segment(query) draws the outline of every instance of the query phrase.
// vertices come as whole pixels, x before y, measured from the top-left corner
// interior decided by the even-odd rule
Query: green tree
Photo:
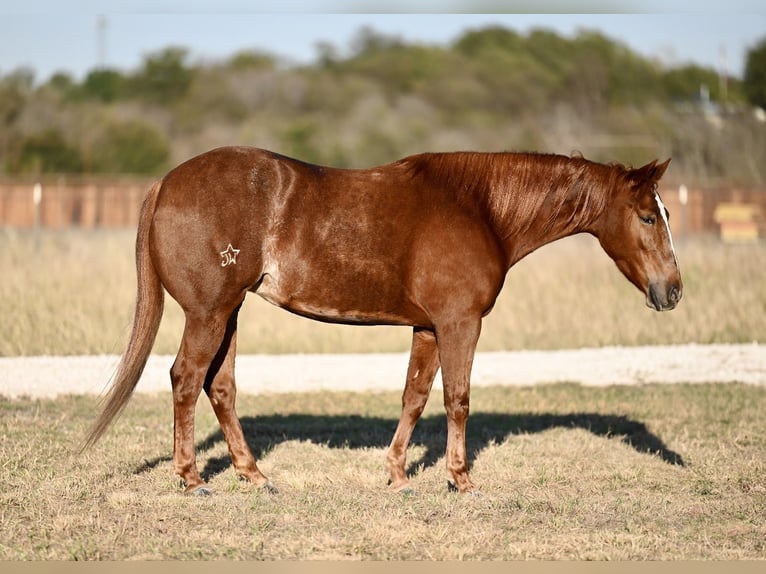
[[[352,40],[351,45],[353,54],[352,58],[356,57],[369,55],[378,52],[384,52],[403,45],[402,40],[398,37],[381,33],[368,26],[365,26],[360,29]]]
[[[175,47],[170,47],[156,53],[150,54],[145,60],[143,68],[134,78],[135,89],[138,95],[148,101],[168,105],[186,95],[194,77],[194,69],[186,65],[188,52],[185,48]]]
[[[667,71],[663,74],[662,81],[665,91],[671,100],[684,102],[685,101],[694,101],[698,100],[700,96],[701,86],[707,86],[710,90],[711,99],[717,100],[721,97],[718,93],[718,79],[716,74],[713,70],[694,65],[688,65],[682,67],[671,69]]]
[[[353,55],[342,64],[335,62],[334,67],[335,71],[342,71],[347,74],[360,76],[376,81],[381,89],[389,96],[421,90],[446,76],[454,74],[454,60],[444,48],[417,44],[407,44],[395,37],[380,34],[368,28],[363,28],[353,42]]]
[[[745,68],[742,87],[747,100],[753,105],[761,108],[766,109],[766,38],[765,38],[747,52]]]
[[[595,100],[602,99],[611,105],[643,105],[661,95],[658,71],[652,63],[631,51],[627,46],[596,31],[583,30],[579,33],[572,45],[572,55],[578,64],[572,68],[571,75],[587,82],[589,77],[594,75],[602,80],[591,85],[591,95]]]
[[[21,113],[32,91],[32,87],[34,82],[34,75],[30,70],[24,69],[20,69],[0,79],[0,127],[6,127],[13,123]]]
[[[507,52],[515,52],[523,49],[524,39],[517,32],[501,26],[490,26],[477,30],[471,30],[465,33],[455,42],[454,47],[457,51],[471,57],[480,57],[490,51],[499,50]]]
[[[47,88],[64,98],[72,97],[78,90],[78,86],[74,79],[68,73],[62,72],[57,72],[51,76],[47,83]]]
[[[22,141],[17,164],[14,171],[25,173],[77,173],[82,171],[83,163],[81,155],[78,149],[68,143],[61,132],[55,129],[50,129],[28,136]]]
[[[98,69],[88,73],[82,85],[82,89],[83,93],[86,97],[93,98],[106,102],[112,102],[123,97],[125,92],[126,80],[124,76],[118,71],[109,69]]]
[[[529,48],[527,39],[513,31],[499,26],[492,26],[484,29],[469,31],[456,41],[454,49],[468,60],[463,74],[472,76],[481,89],[474,89],[473,108],[486,110],[493,114],[511,114],[519,116],[525,113],[537,113],[547,105],[559,82],[555,75]],[[543,41],[535,47],[541,51]]]
[[[304,161],[321,163],[322,159],[320,152],[315,142],[316,136],[318,131],[318,127],[315,122],[308,120],[297,120],[282,131],[282,141],[286,155],[292,156],[300,159]]]
[[[170,154],[170,145],[167,139],[156,129],[138,120],[109,123],[97,141],[92,156],[92,171],[111,173],[151,174],[163,167]]]
[[[267,69],[271,70],[276,68],[277,60],[273,55],[264,52],[253,50],[239,52],[229,59],[227,66],[236,71],[259,69]]]
[[[572,65],[572,41],[562,37],[552,30],[542,29],[534,29],[529,33],[523,48],[542,66],[556,76],[559,81],[563,80]]]

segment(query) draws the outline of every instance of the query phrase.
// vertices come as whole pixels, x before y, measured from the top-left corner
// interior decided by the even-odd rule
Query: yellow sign
[[[749,242],[758,240],[758,226],[755,220],[758,213],[758,206],[751,204],[729,203],[720,203],[716,208],[714,214],[714,219],[720,226],[720,231],[721,239],[728,242]]]

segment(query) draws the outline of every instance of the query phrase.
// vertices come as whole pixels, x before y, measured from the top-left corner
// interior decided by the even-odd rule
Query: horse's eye
[[[647,215],[649,216],[639,216],[641,221],[645,224],[648,225],[654,225],[656,221],[656,220],[655,216],[651,215]]]

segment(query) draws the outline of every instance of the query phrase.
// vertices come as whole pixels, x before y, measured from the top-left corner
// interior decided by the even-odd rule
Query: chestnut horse
[[[623,274],[645,294],[647,305],[658,311],[673,309],[681,298],[682,284],[665,208],[656,189],[668,164],[654,161],[638,169],[595,163],[580,157],[523,153],[444,153],[415,155],[378,168],[349,170],[313,165],[260,149],[228,146],[210,151],[184,162],[151,187],[141,212],[136,244],[138,293],[132,333],[100,415],[85,442],[85,448],[96,442],[130,398],[150,353],[162,317],[164,289],[183,307],[186,323],[178,355],[170,371],[174,409],[174,467],[189,493],[209,493],[197,469],[194,440],[195,404],[204,388],[219,421],[237,474],[256,485],[274,489],[259,469],[247,444],[236,412],[234,372],[238,311],[249,291],[291,312],[321,321],[363,325],[406,325],[414,328],[400,420],[386,456],[391,490],[408,489],[405,454],[413,429],[425,406],[437,370],[441,368],[448,426],[446,461],[451,486],[464,493],[475,490],[467,469],[465,439],[471,368],[483,317],[491,311],[510,267],[542,245],[579,232],[592,233]]]

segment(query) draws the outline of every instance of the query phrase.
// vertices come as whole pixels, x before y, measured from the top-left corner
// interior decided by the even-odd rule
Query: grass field
[[[96,414],[96,397],[74,396],[54,400],[0,400],[0,559],[246,558],[251,559],[765,559],[766,550],[766,388],[731,384],[587,387],[561,384],[516,388],[475,388],[467,439],[473,480],[483,489],[481,498],[448,493],[443,458],[446,424],[440,397],[433,396],[416,430],[408,456],[416,495],[394,495],[385,488],[384,457],[399,414],[400,393],[328,393],[240,396],[239,409],[248,438],[264,470],[281,490],[277,496],[251,489],[237,480],[210,406],[201,400],[197,417],[198,463],[216,494],[206,499],[184,497],[172,472],[172,411],[170,394],[136,395],[122,418],[95,449],[78,457],[76,448]],[[712,240],[681,241],[678,248],[685,284],[685,298],[673,313],[654,314],[591,238],[577,237],[544,248],[513,268],[496,308],[485,322],[479,350],[650,344],[766,341],[765,244],[727,246]],[[7,271],[0,284],[0,355],[122,353],[131,320],[135,289],[132,232],[43,233],[37,246],[33,234],[0,231],[0,266]],[[239,353],[403,351],[408,347],[410,329],[346,327],[322,324],[295,317],[250,296],[240,318]],[[154,352],[174,354],[184,325],[181,312],[170,299]]]
[[[684,299],[674,312],[658,314],[645,307],[643,295],[627,282],[591,236],[577,236],[548,245],[511,268],[505,287],[492,313],[485,320],[478,350],[571,348],[613,345],[766,341],[766,245],[725,245],[711,238],[678,243],[678,252],[685,286]],[[43,232],[37,247],[32,233],[0,230],[0,268],[7,271],[0,284],[0,356],[15,355],[121,353],[129,332],[136,289],[133,250],[134,232]],[[251,294],[240,313],[239,353],[389,352],[407,350],[410,340],[410,329],[398,327],[356,327],[324,324],[293,316]],[[155,347],[156,353],[175,354],[183,328],[183,314],[173,300],[167,297],[166,310]]]
[[[473,477],[483,492],[479,498],[447,492],[444,462],[445,421],[440,397],[433,396],[417,429],[408,455],[415,495],[388,493],[383,465],[385,450],[398,418],[399,393],[326,393],[240,397],[240,409],[249,442],[281,493],[272,496],[237,481],[210,406],[202,401],[197,412],[199,465],[215,493],[209,498],[184,497],[173,475],[171,461],[172,420],[170,395],[138,395],[100,445],[83,456],[72,454],[94,414],[96,398],[79,396],[52,401],[0,401],[0,559],[415,559],[596,559],[765,559],[766,549],[766,388],[735,385],[671,385],[597,388],[562,384],[520,388],[476,388],[467,435]]]

